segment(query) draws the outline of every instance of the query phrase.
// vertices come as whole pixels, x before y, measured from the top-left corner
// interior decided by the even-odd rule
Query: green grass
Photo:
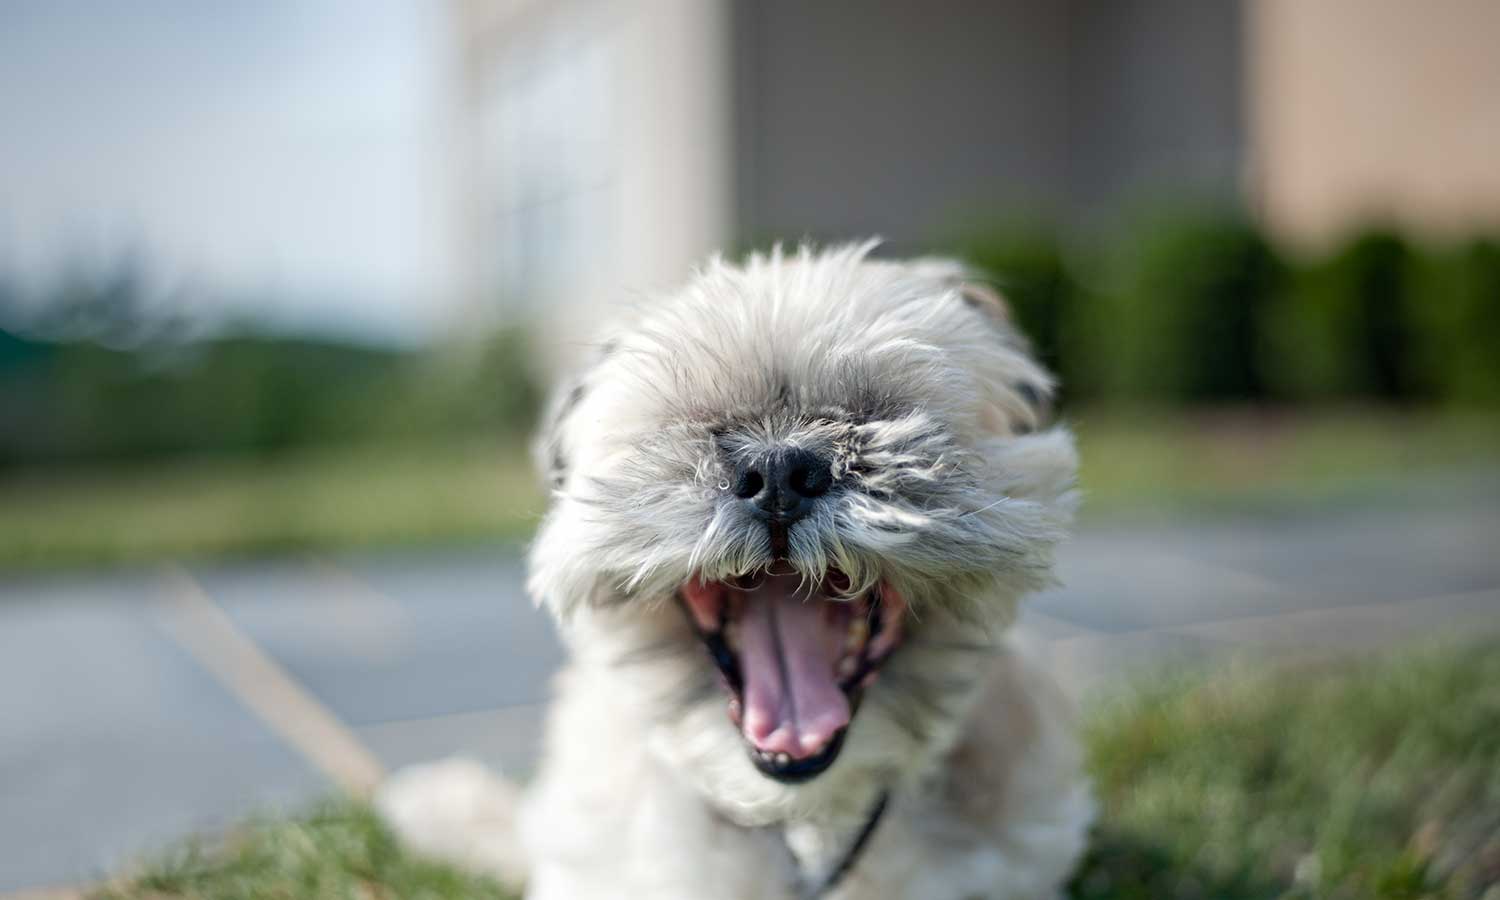
[[[427,446],[331,448],[259,459],[213,458],[125,466],[25,470],[0,477],[0,569],[35,569],[388,545],[525,539],[539,520],[544,501],[520,445],[474,443]],[[1500,472],[1500,417],[1348,410],[1287,413],[1139,414],[1081,412],[1073,417],[1083,457],[1084,520],[1159,512],[1234,512],[1356,500],[1439,483],[1445,473]]]
[[[1253,513],[1268,509],[1301,509],[1337,504],[1401,500],[1447,487],[1460,494],[1478,473],[1500,473],[1500,415],[1488,413],[1448,413],[1363,408],[1315,409],[1289,410],[1228,409],[1187,415],[1157,411],[1081,413],[1071,418],[1079,443],[1085,519],[1149,513]]]
[[[1201,897],[1234,900],[1257,898],[1479,898],[1500,880],[1500,644],[1434,648],[1387,661],[1331,670],[1301,668],[1268,674],[1224,673],[1205,681],[1160,685],[1094,709],[1086,730],[1101,808],[1101,822],[1090,857],[1074,884],[1073,897],[1094,900]]]
[[[0,569],[128,563],[165,559],[237,556],[374,545],[427,544],[482,540],[523,540],[541,517],[543,498],[524,451],[516,446],[478,444],[331,449],[262,459],[226,458],[103,468],[35,471],[0,480]]]
[[[1270,673],[1227,672],[1152,686],[1093,707],[1085,730],[1102,810],[1091,850],[1069,889],[1074,900],[1255,900],[1277,898],[1304,900],[1476,900],[1500,889],[1500,690],[1500,644],[1461,648],[1441,647],[1350,667],[1301,668]],[[100,900],[504,897],[497,885],[415,857],[400,849],[367,810],[350,803],[332,803],[301,820],[247,825],[215,853],[191,847],[99,893]]]
[[[98,900],[165,900],[171,898],[210,900],[388,900],[511,900],[511,895],[492,880],[419,857],[402,849],[389,831],[369,808],[350,801],[328,801],[301,819],[281,821],[266,820],[245,825],[215,849],[192,843],[153,865],[141,875],[103,888],[93,895]]]

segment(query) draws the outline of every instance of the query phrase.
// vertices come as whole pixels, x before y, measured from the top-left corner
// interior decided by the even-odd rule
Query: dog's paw
[[[475,760],[457,757],[408,767],[391,776],[378,790],[374,800],[377,811],[404,843],[419,852],[498,877],[506,885],[518,889],[525,881],[527,866],[515,823],[520,794],[516,786]]]

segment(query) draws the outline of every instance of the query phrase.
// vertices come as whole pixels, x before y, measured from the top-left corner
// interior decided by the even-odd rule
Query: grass
[[[331,448],[260,459],[229,458],[18,472],[0,478],[0,569],[39,569],[382,545],[525,539],[538,521],[544,500],[518,444],[475,443],[428,446]],[[1073,417],[1081,445],[1086,518],[1103,519],[1124,513],[1232,512],[1363,499],[1452,472],[1500,471],[1500,417],[1361,410],[1270,413],[1235,411],[1191,415],[1081,413]]]
[[[1419,900],[1491,900],[1500,889],[1500,691],[1500,644],[1436,648],[1352,667],[1228,673],[1155,685],[1093,708],[1085,731],[1102,811],[1093,846],[1068,891],[1074,900],[1272,900]],[[351,803],[333,803],[303,819],[247,825],[216,853],[192,847],[98,893],[100,900],[505,897],[498,885],[407,854],[367,810]]]
[[[1500,472],[1500,415],[1489,413],[1447,413],[1364,408],[1261,410],[1229,409],[1186,415],[1155,411],[1082,413],[1072,419],[1080,448],[1085,517],[1108,518],[1119,514],[1244,513],[1407,498],[1413,493],[1441,489],[1448,476],[1456,476],[1455,493],[1466,488],[1465,478],[1477,472]]]
[[[1500,652],[1499,644],[1458,648],[1451,646],[1331,671],[1302,668],[1266,675],[1220,675],[1203,682],[1160,685],[1094,710],[1087,729],[1091,765],[1102,809],[1094,847],[1073,888],[1073,897],[1090,900],[1145,900],[1149,898],[1378,898],[1384,900],[1477,898],[1500,886]]]
[[[481,540],[523,540],[539,519],[544,502],[523,450],[513,445],[472,444],[325,449],[263,459],[231,458],[27,473],[0,480],[0,568],[31,569],[140,562],[164,559],[258,555],[353,546],[431,544]]]
[[[192,843],[162,860],[134,879],[103,888],[93,896],[98,900],[166,900],[172,898],[211,900],[425,900],[511,900],[511,895],[490,879],[407,853],[369,807],[345,800],[329,800],[301,819],[257,822],[246,825],[215,849]]]

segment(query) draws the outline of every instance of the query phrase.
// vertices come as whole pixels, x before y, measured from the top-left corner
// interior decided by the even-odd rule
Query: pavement
[[[443,552],[391,553],[42,577],[0,577],[0,897],[63,897],[191,834],[220,831],[248,815],[292,810],[339,786],[362,791],[402,765],[463,752],[522,777],[534,764],[547,682],[563,656],[549,622],[523,598],[523,562],[512,553],[475,548]],[[1247,656],[1259,659],[1367,653],[1432,634],[1500,629],[1500,477],[1486,477],[1441,502],[1416,496],[1338,509],[1298,508],[1243,518],[1190,521],[1122,521],[1087,528],[1060,553],[1063,586],[1030,599],[1020,626],[1039,640],[1056,675],[1079,696],[1120,684],[1122,672]]]

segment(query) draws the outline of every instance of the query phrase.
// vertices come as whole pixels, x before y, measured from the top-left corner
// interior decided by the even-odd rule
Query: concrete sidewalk
[[[396,554],[2,581],[0,589],[0,892],[95,882],[130,860],[198,831],[215,831],[252,812],[286,810],[342,784],[359,790],[393,767],[462,752],[518,774],[532,766],[547,680],[562,656],[548,623],[521,595],[521,561],[474,550],[448,553]],[[1119,683],[1122,670],[1215,661],[1236,653],[1258,657],[1358,652],[1446,630],[1500,629],[1500,483],[1480,482],[1462,503],[1392,505],[1192,524],[1120,525],[1086,530],[1060,557],[1065,587],[1033,598],[1022,620],[1064,683],[1079,693]]]

